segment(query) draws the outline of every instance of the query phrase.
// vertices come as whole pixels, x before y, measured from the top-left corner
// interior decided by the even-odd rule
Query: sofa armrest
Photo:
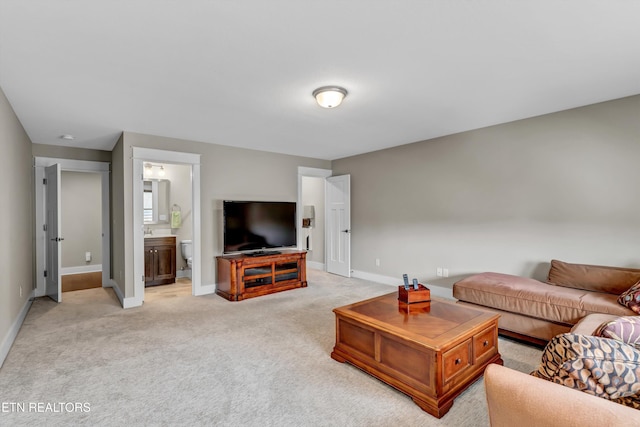
[[[640,426],[640,414],[638,410],[575,390],[498,365],[492,364],[485,369],[484,379],[490,423],[492,427],[534,427],[579,426],[583,427],[594,426]]]

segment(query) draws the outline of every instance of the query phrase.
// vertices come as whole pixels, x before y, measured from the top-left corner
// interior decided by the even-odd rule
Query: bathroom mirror
[[[169,223],[170,217],[169,207],[170,181],[166,179],[145,179],[143,182],[143,204],[144,224],[160,224]]]

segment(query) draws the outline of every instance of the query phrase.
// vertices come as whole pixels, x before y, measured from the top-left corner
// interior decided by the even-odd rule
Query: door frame
[[[143,165],[144,161],[186,165],[191,167],[192,215],[192,245],[193,251],[192,282],[192,295],[196,296],[215,293],[215,285],[202,286],[201,238],[200,163],[200,154],[136,147],[132,147],[133,157],[133,187],[132,191],[133,199],[133,243],[134,265],[134,291],[132,299],[128,299],[127,307],[140,306],[144,301],[144,232],[143,209],[143,182],[144,176]]]
[[[59,164],[62,172],[67,171],[97,173],[101,173],[102,225],[102,287],[111,287],[110,280],[111,263],[110,228],[110,163],[106,162],[78,160],[44,157],[34,157],[34,171],[35,219],[34,224],[36,275],[34,297],[40,297],[46,295],[46,287],[44,273],[46,266],[46,232],[44,228],[46,221],[46,194],[43,183],[45,176],[45,167]]]

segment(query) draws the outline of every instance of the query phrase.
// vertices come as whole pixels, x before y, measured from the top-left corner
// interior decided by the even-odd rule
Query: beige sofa
[[[504,427],[516,425],[520,427],[571,426],[579,427],[622,426],[640,426],[640,411],[627,406],[546,380],[498,365],[492,364],[487,367],[484,373],[484,382],[491,427]],[[585,317],[570,330],[571,334],[590,335],[603,323],[614,319],[618,316],[600,314],[592,314]]]
[[[484,379],[490,423],[491,427],[555,427],[559,426],[570,427],[592,427],[612,426],[623,427],[640,426],[640,411],[573,389],[498,365],[492,364],[487,367],[484,374]]]
[[[501,334],[527,340],[539,344],[544,344],[556,335],[569,332],[576,323],[589,314],[599,313],[620,316],[631,316],[637,314],[617,302],[618,296],[640,280],[640,269],[635,269],[577,264],[572,264],[552,259],[547,282],[512,275],[490,272],[473,275],[455,283],[453,287],[453,295],[460,304],[486,309],[500,314],[499,325]]]

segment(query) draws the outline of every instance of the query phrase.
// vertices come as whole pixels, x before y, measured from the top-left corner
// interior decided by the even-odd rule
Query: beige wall
[[[0,193],[2,197],[2,206],[3,218],[0,222],[0,269],[2,276],[0,283],[0,365],[12,341],[12,335],[17,332],[15,323],[18,319],[21,311],[26,305],[34,287],[33,234],[33,172],[30,140],[16,116],[4,93],[0,87],[0,145],[2,152],[0,156]],[[22,296],[19,295],[22,287]]]
[[[32,152],[34,157],[45,157],[67,159],[90,161],[109,162],[111,161],[111,152],[108,151],[67,147],[39,144],[32,144]]]
[[[114,212],[119,208],[121,213],[116,220],[123,219],[124,225],[121,232],[115,232],[113,249],[114,253],[114,278],[120,286],[124,283],[125,297],[131,297],[133,293],[133,280],[132,165],[132,147],[150,148],[201,154],[201,207],[202,285],[214,284],[216,279],[215,256],[222,254],[222,201],[226,199],[238,199],[292,201],[297,201],[298,166],[330,169],[329,161],[292,156],[184,140],[125,132],[121,142],[117,144],[113,154]],[[117,274],[121,268],[124,273],[124,281],[119,280]],[[115,182],[117,177],[123,177],[123,182]]]
[[[62,252],[61,263],[63,268],[102,264],[102,175],[97,173],[61,171],[61,192],[62,228],[61,232],[65,239],[62,243]],[[85,262],[85,252],[91,252],[92,258],[90,262]]]
[[[462,276],[483,271],[493,271],[544,278],[550,259],[555,258],[571,262],[640,267],[640,167],[640,95],[622,99],[334,161],[333,174],[351,173],[352,193],[352,269],[399,279],[403,273],[447,287]],[[450,279],[436,279],[436,267],[449,268]],[[375,258],[380,258],[380,267],[375,266]]]

